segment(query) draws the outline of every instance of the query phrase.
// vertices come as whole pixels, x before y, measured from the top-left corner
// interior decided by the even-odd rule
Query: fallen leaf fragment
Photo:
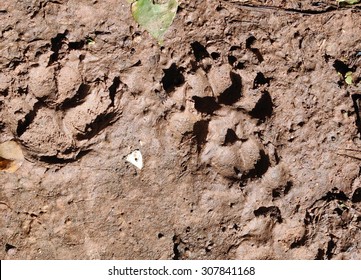
[[[162,43],[163,36],[172,23],[176,15],[177,10],[178,6],[178,0],[169,0],[163,4],[164,1],[158,4],[153,2],[152,0],[138,0],[132,3],[132,14],[135,20],[138,24],[144,28],[160,43]]]
[[[20,147],[15,141],[6,141],[8,142],[1,143],[0,146],[0,171],[4,171],[9,173],[13,173],[20,168],[24,160],[24,156]]]
[[[352,85],[353,83],[352,73],[353,72],[349,71],[345,74],[345,81],[348,85]]]
[[[361,0],[337,0],[337,2],[341,3],[345,3],[351,5],[353,5],[359,3]]]

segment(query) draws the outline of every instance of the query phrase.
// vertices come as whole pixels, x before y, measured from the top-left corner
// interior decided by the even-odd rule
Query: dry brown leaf
[[[8,142],[1,143],[0,146],[0,171],[4,171],[9,173],[13,173],[20,168],[24,160],[24,157],[21,149],[19,145],[14,141],[6,141]]]

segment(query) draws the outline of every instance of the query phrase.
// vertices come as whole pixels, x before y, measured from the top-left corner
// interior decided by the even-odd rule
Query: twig
[[[321,10],[305,9],[285,8],[277,6],[263,5],[252,4],[252,3],[248,4],[243,2],[233,1],[221,1],[229,4],[233,4],[242,9],[261,11],[278,11],[286,13],[294,14],[309,15],[317,15],[324,14],[337,11],[338,10],[353,9],[355,10],[361,8],[357,6],[349,7],[340,7],[336,5],[329,5],[324,9]]]

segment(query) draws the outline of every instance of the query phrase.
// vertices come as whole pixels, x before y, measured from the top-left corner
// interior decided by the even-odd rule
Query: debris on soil
[[[143,160],[141,152],[138,150],[133,151],[133,152],[126,156],[126,160],[130,163],[137,167],[137,168],[141,170],[143,167]]]
[[[14,141],[8,141],[0,144],[0,171],[4,171],[9,173],[13,173],[19,169],[23,163],[24,159],[24,157],[21,149],[19,145]]]
[[[157,1],[145,0],[136,0],[132,5],[132,12],[134,19],[152,35],[156,39],[161,43],[164,35],[164,34],[172,23],[176,14],[178,6],[178,0]]]

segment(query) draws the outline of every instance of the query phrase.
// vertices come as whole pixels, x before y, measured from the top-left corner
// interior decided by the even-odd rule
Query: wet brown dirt
[[[14,138],[21,146],[27,160],[14,174],[0,173],[0,259],[361,259],[361,197],[360,160],[356,159],[361,146],[357,106],[360,92],[361,66],[360,5],[339,7],[332,1],[181,1],[176,17],[161,46],[132,19],[127,1],[41,0],[4,1],[0,5],[0,143]],[[137,148],[143,154],[144,166],[141,171],[124,159]],[[353,85],[348,85],[343,77],[349,71],[353,72]]]

